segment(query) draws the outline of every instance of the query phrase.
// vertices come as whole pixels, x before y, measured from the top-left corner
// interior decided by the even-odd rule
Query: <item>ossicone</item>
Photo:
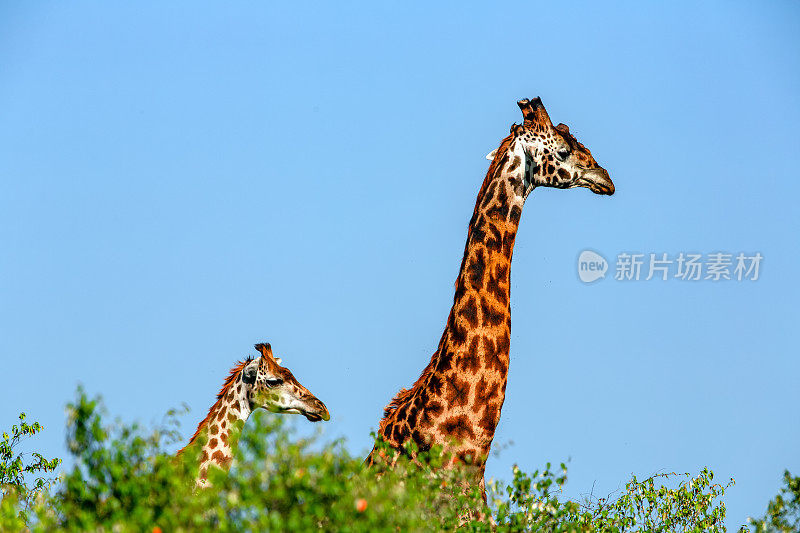
[[[270,358],[274,358],[270,343],[258,343],[254,345],[254,346],[257,351],[261,353],[262,356],[267,356]]]
[[[522,99],[517,102],[519,107],[522,112],[524,119],[524,123],[527,124],[537,121],[542,116],[547,116],[541,100],[538,96],[531,100],[527,99]]]

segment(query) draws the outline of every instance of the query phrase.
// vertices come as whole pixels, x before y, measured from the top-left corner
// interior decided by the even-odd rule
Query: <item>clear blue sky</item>
[[[514,461],[527,469],[571,458],[568,493],[604,495],[624,485],[630,474],[713,469],[719,479],[737,478],[727,498],[731,526],[763,512],[786,467],[800,473],[800,363],[795,337],[798,315],[798,176],[800,94],[800,6],[797,2],[616,3],[612,6],[492,3],[414,7],[397,2],[295,4],[240,3],[221,6],[193,1],[128,5],[81,2],[3,3],[0,7],[0,348],[2,356],[1,427],[8,428],[22,409],[47,427],[35,446],[64,457],[64,407],[78,384],[104,396],[110,412],[127,420],[156,421],[167,408],[188,402],[187,436],[208,407],[230,366],[266,339],[300,380],[325,401],[333,414],[325,435],[346,437],[353,452],[366,451],[384,406],[400,387],[412,384],[435,349],[447,316],[474,199],[487,167],[485,158],[520,117],[515,100],[540,95],[555,123],[564,121],[611,174],[618,193],[609,199],[580,190],[536,190],[528,199],[518,235],[512,273],[512,358],[507,396],[495,443],[514,443],[488,465],[487,475],[508,479]],[[753,283],[601,282],[586,286],[576,278],[576,255],[587,247],[612,257],[621,252],[761,252],[761,279]]]

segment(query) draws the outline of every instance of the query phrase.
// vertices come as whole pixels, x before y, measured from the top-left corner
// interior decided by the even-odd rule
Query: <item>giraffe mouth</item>
[[[327,409],[322,402],[308,409],[297,407],[293,407],[281,410],[281,413],[286,414],[299,414],[305,416],[310,422],[329,421],[330,419],[330,415]]]
[[[597,168],[588,170],[574,183],[573,187],[584,187],[589,189],[596,194],[607,195],[613,195],[615,191],[615,187],[608,173],[605,169],[599,167]]]
[[[324,408],[320,411],[314,412],[310,411],[300,412],[300,414],[304,415],[310,422],[329,421],[330,419],[330,413]]]

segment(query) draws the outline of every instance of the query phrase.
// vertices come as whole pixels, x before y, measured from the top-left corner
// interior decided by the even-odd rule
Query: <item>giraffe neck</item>
[[[424,449],[433,443],[450,447],[454,453],[482,466],[491,444],[504,399],[510,351],[510,267],[516,234],[525,198],[526,166],[524,154],[509,135],[500,146],[480,190],[469,228],[464,254],[455,287],[454,302],[438,348],[422,375],[411,389],[401,391],[387,408],[380,429],[381,435],[396,446],[411,437]],[[459,442],[453,450],[452,441]]]
[[[510,278],[514,244],[525,199],[525,156],[507,140],[501,145],[478,195],[470,224],[461,267],[456,281],[453,305],[437,351],[438,359],[434,368],[444,383],[442,394],[447,414],[442,429],[473,448],[464,450],[472,455],[474,460],[488,453],[504,400],[509,362],[511,317],[510,308]]]
[[[238,370],[234,369],[219,394],[217,401],[213,404],[204,420],[201,421],[187,448],[193,444],[199,436],[203,435],[198,478],[197,482],[201,487],[209,484],[206,480],[209,467],[215,466],[225,470],[229,469],[233,456],[233,452],[243,425],[251,414],[251,409],[241,378],[241,364]]]

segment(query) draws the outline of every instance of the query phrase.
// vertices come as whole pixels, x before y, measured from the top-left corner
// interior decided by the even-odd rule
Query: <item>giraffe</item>
[[[274,357],[270,343],[259,343],[254,346],[261,355],[256,358],[249,357],[232,368],[207,415],[199,424],[196,431],[186,446],[177,452],[178,457],[196,441],[201,434],[207,439],[202,448],[197,485],[201,487],[208,486],[207,471],[212,464],[227,471],[232,460],[236,436],[252,412],[259,407],[277,413],[294,413],[303,415],[312,422],[331,419],[325,405],[298,382],[288,368],[281,366],[281,359]],[[234,427],[237,431],[232,434]]]
[[[385,409],[377,436],[399,453],[407,441],[413,441],[424,452],[435,444],[443,447],[450,458],[449,464],[470,463],[475,478],[470,481],[478,484],[485,500],[484,469],[505,396],[510,348],[510,268],[515,239],[525,199],[535,187],[573,188],[584,187],[597,194],[612,195],[615,189],[607,171],[598,165],[589,151],[572,135],[565,124],[553,125],[539,97],[532,100],[524,99],[518,102],[524,118],[522,125],[513,124],[510,133],[487,158],[492,161],[479,192],[468,230],[465,249],[456,283],[453,304],[438,348],[418,379],[410,389],[402,389]],[[375,463],[383,454],[374,448],[366,460],[369,465]]]

